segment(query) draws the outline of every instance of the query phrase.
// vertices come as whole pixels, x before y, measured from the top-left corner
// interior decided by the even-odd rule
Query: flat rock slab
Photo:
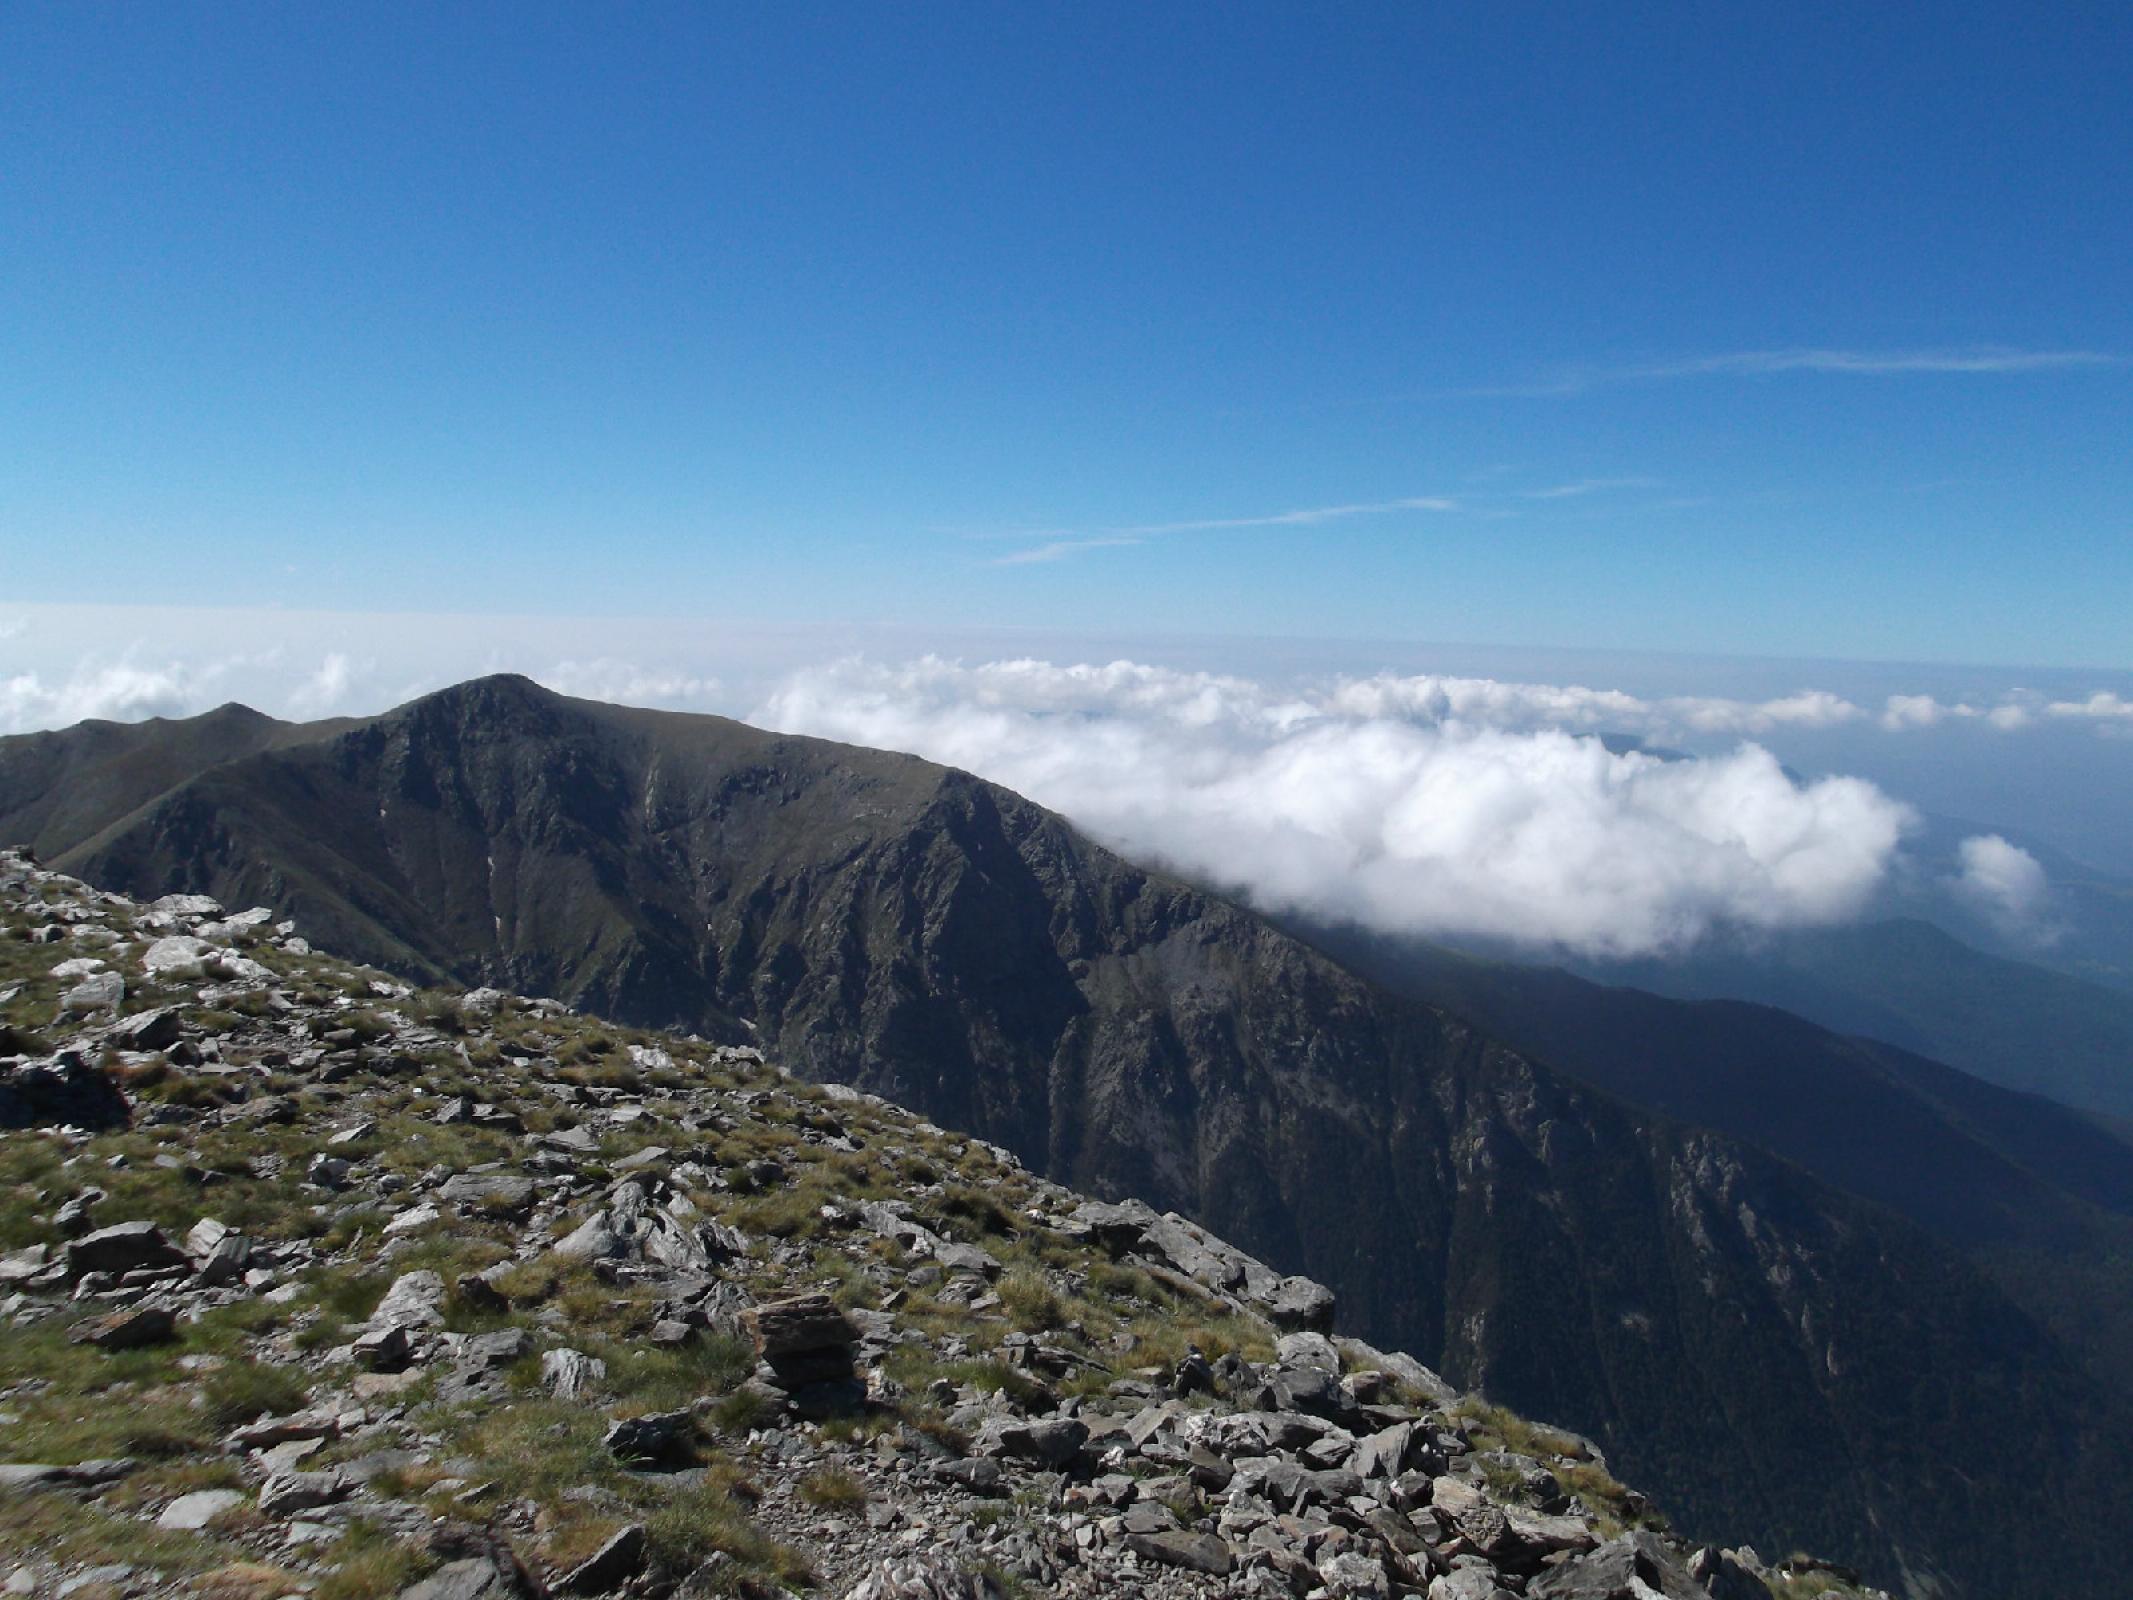
[[[1126,1539],[1126,1546],[1144,1561],[1219,1576],[1226,1575],[1232,1570],[1233,1556],[1227,1543],[1215,1535],[1178,1530],[1150,1533],[1130,1533]]]
[[[68,1341],[110,1351],[141,1348],[170,1341],[175,1335],[176,1313],[168,1306],[145,1303],[123,1308],[75,1326],[68,1333]]]
[[[1089,1437],[1088,1425],[1073,1417],[1030,1420],[1001,1420],[985,1424],[974,1446],[976,1453],[1034,1460],[1057,1470],[1073,1460]]]
[[[67,1270],[77,1276],[94,1271],[121,1273],[137,1269],[188,1265],[187,1257],[152,1221],[131,1221],[99,1229],[69,1243],[66,1248]]]
[[[71,1465],[37,1464],[0,1464],[0,1492],[12,1490],[31,1490],[50,1487],[94,1487],[114,1482],[135,1470],[135,1462],[130,1458],[90,1459]]]
[[[530,1178],[505,1174],[458,1174],[447,1180],[439,1190],[440,1199],[455,1205],[475,1206],[501,1213],[521,1211],[530,1208],[535,1197],[535,1185]]]
[[[197,1531],[203,1529],[217,1517],[243,1503],[247,1497],[240,1491],[224,1489],[210,1489],[185,1494],[174,1500],[157,1516],[156,1525],[161,1528],[184,1531]]]
[[[761,1356],[769,1358],[811,1351],[849,1347],[859,1342],[858,1330],[826,1294],[808,1293],[768,1302],[742,1312],[741,1323]]]

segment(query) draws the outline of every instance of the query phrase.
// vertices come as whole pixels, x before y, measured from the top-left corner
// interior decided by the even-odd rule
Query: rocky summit
[[[184,894],[141,905],[7,853],[0,867],[0,1578],[8,1595],[447,1600],[554,1595],[765,1595],[796,1588],[867,1600],[1062,1595],[1428,1596],[1430,1600],[1794,1600],[1876,1594],[1831,1564],[1686,1541],[1583,1440],[1459,1393],[1418,1361],[1344,1336],[1334,1295],[1147,1204],[1093,1201],[1026,1171],[1011,1155],[847,1087],[798,1081],[756,1048],[632,1030],[494,990],[425,991],[315,952],[290,921]]]

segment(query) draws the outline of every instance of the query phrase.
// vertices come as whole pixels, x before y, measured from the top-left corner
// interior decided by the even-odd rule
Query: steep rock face
[[[1476,958],[1417,940],[1379,938],[1346,928],[1314,931],[1314,940],[1356,971],[1411,999],[1455,1010],[1510,1046],[1640,1106],[1728,1134],[1793,1161],[1837,1188],[1896,1210],[1967,1254],[2124,1396],[2133,1394],[2133,1302],[2122,1263],[2133,1259],[2133,1146],[2079,1111],[2001,1087],[1887,1045],[1835,1035],[1800,1018],[1762,1006],[1728,1001],[1682,1002],[1633,989],[1599,986],[1564,971]]]
[[[1594,1435],[1692,1525],[1722,1522],[1774,1547],[1808,1542],[1894,1578],[1897,1566],[1947,1573],[1976,1594],[2011,1594],[2071,1546],[2101,1557],[2089,1520],[2117,1505],[2124,1426],[2043,1335],[1961,1261],[1913,1228],[1749,1149],[1641,1114],[1531,1063],[1436,1010],[1392,998],[1256,916],[1118,859],[1012,793],[914,759],[767,734],[734,723],[571,702],[516,679],[489,679],[435,695],[361,726],[207,765],[162,798],[84,833],[58,864],[143,896],[182,888],[281,907],[322,943],[401,969],[548,993],[625,1020],[735,1037],[744,1018],[793,1069],[872,1090],[1012,1147],[1057,1180],[1182,1210],[1275,1263],[1334,1286],[1349,1328]],[[21,805],[0,753],[0,820]]]

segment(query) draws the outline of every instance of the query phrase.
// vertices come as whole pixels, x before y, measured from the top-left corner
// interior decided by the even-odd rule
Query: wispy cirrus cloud
[[[1618,476],[1585,478],[1521,492],[1519,497],[1530,500],[1549,501],[1578,498],[1610,492],[1663,487],[1663,480],[1642,476]]]
[[[1938,375],[2019,375],[2123,365],[2123,357],[2107,352],[2080,348],[2036,349],[1997,345],[1882,350],[1813,346],[1734,351],[1664,362],[1568,368],[1534,382],[1493,386],[1468,392],[1478,395],[1510,397],[1570,396],[1609,386],[1711,377],[1760,377],[1802,373],[1865,376]]]
[[[1057,539],[998,557],[990,564],[1002,566],[1041,564],[1059,561],[1090,550],[1113,547],[1138,545],[1146,541],[1142,536],[1122,535],[1083,537]]]
[[[1082,530],[1049,530],[1043,533],[993,534],[991,538],[1035,538],[1044,541],[993,559],[992,565],[1026,565],[1058,561],[1090,550],[1137,545],[1168,536],[1198,533],[1300,527],[1407,512],[1446,513],[1462,509],[1459,500],[1448,496],[1413,496],[1381,501],[1355,502],[1238,517],[1214,517],[1120,525]]]

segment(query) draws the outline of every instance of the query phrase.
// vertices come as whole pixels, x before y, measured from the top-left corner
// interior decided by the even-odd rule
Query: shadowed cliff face
[[[409,972],[549,993],[622,1020],[755,1038],[795,1072],[869,1088],[1009,1146],[1062,1182],[1180,1209],[1277,1264],[1332,1284],[1350,1330],[1407,1347],[1460,1380],[1604,1438],[1619,1465],[1687,1519],[1837,1552],[1894,1581],[1900,1564],[1948,1572],[1975,1595],[2102,1593],[2103,1533],[2125,1497],[2121,1424],[2052,1344],[1955,1255],[1910,1226],[1749,1148],[1644,1115],[1529,1062],[1435,1009],[1393,998],[1248,912],[1122,861],[1014,794],[911,758],[781,737],[726,721],[572,702],[508,677],[461,685],[362,725],[208,760],[162,795],[40,843],[60,866],[140,896],[185,889],[280,907],[323,945]],[[0,832],[12,837],[57,768],[0,740]],[[90,783],[109,750],[66,768]]]

